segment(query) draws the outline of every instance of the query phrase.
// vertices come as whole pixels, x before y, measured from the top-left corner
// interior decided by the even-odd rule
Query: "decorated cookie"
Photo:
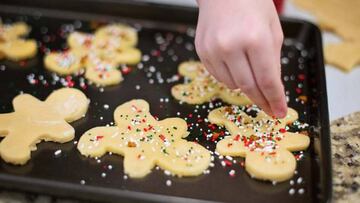
[[[225,126],[231,135],[226,137],[217,143],[216,151],[222,155],[236,156],[245,157],[245,169],[251,176],[257,179],[275,181],[284,181],[290,179],[293,175],[296,168],[296,160],[294,156],[291,152],[305,150],[309,146],[310,140],[308,136],[299,133],[287,132],[287,124],[292,123],[298,119],[298,113],[289,107],[287,115],[284,119],[274,119],[256,108],[257,112],[256,118],[244,113],[245,107],[240,107],[234,105],[230,106],[218,108],[210,112],[208,117],[210,122],[221,126]]]
[[[0,44],[0,52],[2,52],[5,57],[11,60],[16,61],[34,57],[35,56],[37,52],[37,48],[36,41],[32,40],[16,39],[15,40],[7,41],[4,43]]]
[[[84,68],[86,62],[86,58],[87,56],[82,52],[78,50],[67,50],[69,51],[59,52],[53,52],[46,55],[44,59],[44,63],[46,68],[61,75],[66,75],[75,73]]]
[[[200,145],[196,143],[187,141],[184,138],[188,136],[187,125],[183,119],[177,118],[169,118],[159,121],[152,116],[149,111],[149,104],[143,100],[132,100],[117,107],[114,114],[114,119],[117,126],[105,127],[96,127],[89,130],[83,134],[78,143],[78,148],[81,154],[85,156],[96,157],[101,157],[107,152],[111,152],[124,156],[124,169],[125,173],[134,178],[140,178],[145,176],[150,173],[152,169],[156,165],[178,176],[193,176],[200,175],[203,171],[207,169],[210,163],[210,152]]]
[[[179,84],[172,87],[171,92],[174,97],[179,100],[191,104],[200,104],[211,101],[216,98],[219,98],[226,102],[231,104],[242,105],[246,105],[251,103],[247,96],[243,94],[240,90],[231,90],[227,88],[222,84],[218,82],[207,72],[205,68],[200,62],[194,61],[190,61],[181,63],[178,70],[181,75],[191,80],[190,82],[183,84]]]
[[[141,59],[141,54],[140,50],[134,47],[137,42],[137,34],[136,30],[125,25],[119,24],[105,26],[96,31],[95,35],[81,32],[74,32],[69,35],[67,39],[70,49],[69,51],[50,53],[45,58],[45,66],[50,70],[62,75],[66,75],[75,73],[84,68],[86,78],[93,83],[103,86],[115,85],[120,83],[123,79],[122,75],[118,68],[121,64],[137,64]]]
[[[138,42],[137,31],[133,28],[124,24],[116,23],[118,24],[113,24],[104,26],[100,28],[95,32],[95,36],[97,43],[100,43],[97,45],[101,45],[101,42],[105,42],[113,40],[111,44],[113,45],[111,46],[115,46],[123,48],[130,47],[134,47],[137,43]]]
[[[23,39],[20,37],[27,35],[30,29],[25,23],[20,22],[18,23],[3,25],[0,22],[0,59],[7,58],[14,61],[17,61],[34,57],[37,52],[37,48],[36,41]]]
[[[67,123],[80,119],[83,115],[84,116],[87,110],[89,102],[85,95],[79,90],[68,88],[62,88],[50,94],[45,101],[40,101],[34,97],[28,94],[23,94],[16,97],[13,99],[14,112],[10,113],[0,114],[0,136],[4,136],[4,137],[0,144],[0,155],[5,162],[22,165],[26,163],[30,158],[30,152],[36,150],[36,144],[42,141],[50,141],[62,143],[67,142],[73,139],[75,133],[74,128]]]
[[[114,60],[109,59],[108,56],[104,57],[102,57],[102,52],[98,53],[92,52],[88,55],[88,59],[86,62],[86,70],[85,77],[90,81],[98,85],[104,86],[113,85],[119,84],[123,79],[121,72],[117,69],[118,65],[118,64],[114,62]]]
[[[13,24],[8,24],[2,25],[0,22],[0,43],[6,41],[14,40],[24,36],[28,34],[30,30],[29,26],[22,22],[18,22]]]
[[[67,39],[67,42],[71,50],[72,49],[79,49],[86,52],[87,50],[91,49],[93,45],[94,35],[86,33],[80,32],[72,32],[74,33],[70,33]]]

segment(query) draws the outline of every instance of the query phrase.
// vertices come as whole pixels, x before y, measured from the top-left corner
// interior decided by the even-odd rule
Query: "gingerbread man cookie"
[[[36,55],[37,51],[37,46],[35,40],[27,40],[20,38],[28,34],[30,29],[25,23],[19,22],[20,23],[15,23],[11,25],[2,25],[0,22],[0,59],[5,58],[16,61],[25,59],[30,58]]]
[[[4,137],[0,144],[0,155],[5,162],[22,165],[26,163],[30,158],[31,151],[36,150],[36,144],[42,141],[50,141],[62,143],[67,142],[73,139],[75,133],[74,128],[70,125],[68,123],[79,119],[85,115],[88,107],[89,101],[83,93],[77,89],[67,88],[62,88],[50,94],[45,101],[40,101],[34,97],[28,94],[23,94],[16,97],[13,99],[14,112],[10,113],[0,114],[0,136],[4,136]]]
[[[262,111],[258,110],[256,117],[251,117],[245,113],[245,107],[241,107],[233,105],[230,106],[218,108],[210,112],[208,117],[210,122],[219,125],[224,126],[229,131],[231,135],[218,142],[215,150],[222,155],[236,156],[245,157],[245,169],[251,176],[257,179],[275,181],[284,181],[290,179],[293,175],[296,168],[296,160],[294,156],[291,152],[305,150],[309,146],[310,140],[308,136],[298,133],[287,132],[286,125],[292,123],[299,118],[296,111],[289,107],[287,115],[284,119],[274,119],[266,114]]]
[[[90,81],[98,85],[106,86],[118,84],[123,80],[122,75],[118,68],[119,64],[137,64],[141,59],[141,52],[134,47],[137,42],[137,35],[136,30],[125,25],[118,24],[101,27],[94,35],[89,33],[75,32],[71,33],[67,39],[71,51],[52,53],[48,54],[45,58],[45,66],[50,70],[58,73],[64,75],[76,73],[80,70],[85,69],[85,77]]]
[[[238,90],[231,90],[227,88],[222,84],[218,82],[207,72],[205,68],[200,62],[194,61],[187,61],[189,62],[184,62],[179,65],[179,74],[191,80],[189,83],[183,84],[179,84],[172,87],[171,92],[174,97],[179,100],[191,104],[200,104],[213,100],[211,99],[219,98],[226,102],[231,104],[242,105],[246,105],[252,103],[245,94]]]
[[[115,153],[124,156],[124,169],[125,173],[134,178],[140,178],[145,176],[150,173],[152,168],[156,165],[178,176],[193,176],[200,175],[203,171],[207,169],[210,163],[210,152],[200,145],[196,143],[187,141],[184,138],[188,136],[187,125],[183,119],[177,118],[169,118],[158,121],[149,112],[149,104],[143,100],[132,100],[117,107],[114,113],[114,119],[117,126],[105,127],[96,127],[89,130],[83,134],[78,143],[78,149],[82,155],[93,157],[101,157],[107,152]]]

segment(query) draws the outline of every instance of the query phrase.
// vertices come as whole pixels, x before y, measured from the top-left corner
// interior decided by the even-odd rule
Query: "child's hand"
[[[208,70],[216,79],[225,84],[230,88],[240,88],[244,93],[267,113],[281,118],[286,115],[287,109],[283,85],[281,80],[280,59],[280,52],[283,39],[283,34],[273,1],[269,0],[198,0],[199,10],[199,16],[195,42],[198,55]]]

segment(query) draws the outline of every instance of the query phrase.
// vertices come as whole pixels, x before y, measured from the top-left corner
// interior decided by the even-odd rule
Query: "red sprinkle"
[[[165,136],[161,134],[159,136],[162,141],[165,142],[166,140]]]
[[[300,74],[299,73],[298,78],[300,81],[304,81],[305,79],[305,75],[304,74]]]
[[[226,165],[227,166],[232,166],[232,162],[228,160],[224,160],[224,162]]]
[[[240,135],[236,135],[234,139],[234,141],[239,141],[240,139]]]
[[[127,74],[128,74],[133,70],[127,66],[123,67],[121,70],[122,74],[126,75]]]
[[[278,131],[281,133],[286,133],[288,131],[284,128],[282,128]]]
[[[103,138],[105,137],[103,136],[96,136],[95,140],[96,138],[96,142],[97,141],[102,139]]]

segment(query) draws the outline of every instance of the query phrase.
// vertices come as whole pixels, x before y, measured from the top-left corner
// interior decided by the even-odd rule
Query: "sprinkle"
[[[292,187],[289,191],[289,195],[294,195],[295,193],[295,189],[293,188]]]
[[[104,173],[101,173],[101,177],[104,178],[106,177],[106,173],[102,172]]]
[[[301,184],[303,182],[303,178],[301,177],[299,177],[296,182],[298,183],[296,184]]]
[[[229,173],[230,177],[234,177],[235,175],[235,169],[234,171],[233,169],[229,171]]]
[[[83,185],[87,184],[86,183],[86,181],[82,179],[81,181],[80,179],[80,184]]]
[[[301,187],[298,191],[299,194],[304,194],[305,190],[302,188]]]
[[[105,104],[103,105],[104,109],[109,109],[109,105],[107,104]]]
[[[166,183],[167,186],[171,186],[172,184],[171,180],[167,180]]]
[[[56,150],[54,153],[54,154],[57,158],[62,152],[62,150],[58,149],[60,150]]]

